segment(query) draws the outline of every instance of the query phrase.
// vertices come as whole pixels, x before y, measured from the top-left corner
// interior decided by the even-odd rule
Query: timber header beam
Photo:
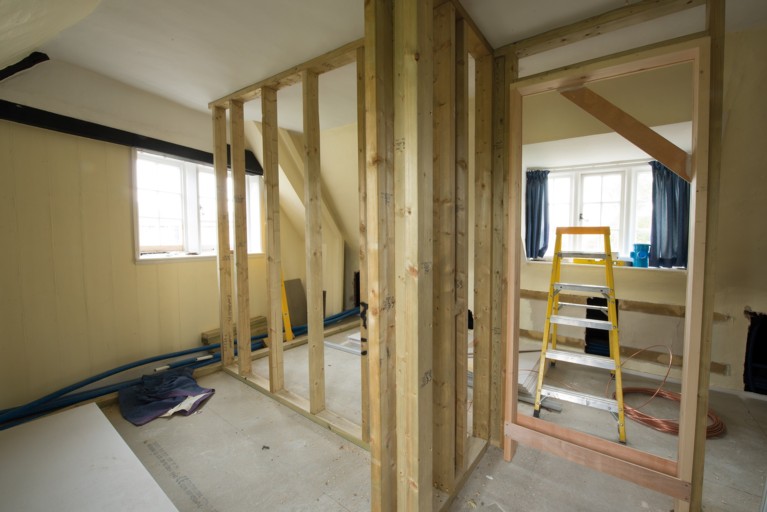
[[[364,45],[364,39],[358,39],[329,52],[286,70],[271,77],[241,89],[208,104],[209,108],[216,106],[227,106],[231,100],[237,100],[245,102],[250,101],[260,96],[261,88],[268,86],[276,90],[292,85],[301,81],[301,75],[303,71],[310,71],[317,74],[321,74],[355,62],[356,62],[356,50]]]
[[[506,54],[514,51],[519,58],[527,57],[621,29],[637,24],[655,19],[706,4],[705,0],[643,0],[636,3],[620,8],[562,27],[556,28],[535,36],[496,49],[496,55]]]

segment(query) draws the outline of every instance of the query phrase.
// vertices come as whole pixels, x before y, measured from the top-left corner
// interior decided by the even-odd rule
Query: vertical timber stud
[[[708,207],[707,220],[705,278],[703,306],[703,314],[704,324],[699,368],[700,376],[697,397],[697,416],[695,429],[692,476],[691,509],[702,508],[702,499],[709,392],[716,276],[716,260],[718,241],[719,198],[723,137],[723,90],[725,27],[725,0],[708,0],[707,5],[707,27],[711,42],[709,69],[710,73],[708,169]]]
[[[357,49],[356,65],[357,77],[357,118],[358,148],[358,172],[359,222],[359,291],[361,314],[360,332],[361,344],[360,370],[361,374],[361,420],[362,440],[368,444],[370,440],[370,397],[367,323],[366,319],[367,291],[367,210],[366,158],[365,101],[365,50],[363,46]]]
[[[433,249],[432,233],[433,221],[433,88],[433,4],[431,0],[394,0],[394,148],[395,196],[396,343],[397,381],[397,511],[426,511],[432,509],[433,483],[432,458],[433,388],[432,353]]]
[[[475,202],[474,313],[475,326],[474,335],[473,434],[482,439],[490,439],[490,399],[492,282],[491,277],[492,247],[492,178],[491,155],[492,129],[492,88],[493,56],[485,56],[476,60],[476,72],[475,163]]]
[[[218,230],[218,249],[217,254],[218,270],[220,317],[221,345],[221,353],[222,363],[224,367],[232,365],[234,361],[234,351],[233,328],[234,319],[232,287],[232,268],[229,235],[229,226],[227,180],[227,141],[226,108],[215,106],[213,110],[214,152],[214,166],[216,178]]]
[[[245,170],[244,117],[242,101],[232,100],[230,110],[230,121],[231,155],[234,195],[236,288],[237,296],[237,327],[239,375],[245,377],[252,373],[251,357],[250,330],[249,288],[248,279],[248,257]]]
[[[493,203],[492,294],[493,300],[491,330],[492,334],[491,353],[490,440],[493,445],[500,447],[503,441],[504,406],[506,398],[505,391],[505,380],[509,306],[518,311],[518,304],[508,305],[508,259],[506,258],[508,246],[508,229],[509,157],[508,102],[510,81],[516,78],[517,62],[516,54],[512,52],[508,55],[495,58],[493,65],[493,134],[492,161]]]
[[[321,201],[320,160],[318,76],[314,71],[302,71],[305,149],[304,166],[306,174],[305,185],[306,225],[306,246],[308,321],[310,411],[314,415],[325,409],[324,348],[323,304]]]
[[[504,424],[515,424],[517,420],[519,321],[520,261],[522,257],[521,232],[522,122],[522,98],[517,90],[506,87],[505,97],[509,99],[504,111],[507,121],[506,133],[507,155],[509,166],[509,178],[507,214],[508,243],[507,260],[508,283],[507,290],[506,369],[505,373]],[[517,443],[504,433],[503,447],[505,460],[510,461],[515,454]],[[508,74],[510,66],[507,61],[506,68]],[[516,69],[516,62],[512,62],[513,69]],[[516,57],[506,55],[507,59]]]
[[[456,23],[456,48],[455,131],[455,284],[455,457],[456,474],[461,475],[467,466],[468,428],[468,381],[467,377],[468,365],[468,270],[469,263],[468,228],[468,184],[469,142],[468,55],[468,23],[462,19]]]
[[[706,215],[705,247],[695,243],[693,251],[706,251],[702,274],[702,302],[699,363],[690,369],[686,360],[683,373],[698,372],[696,399],[689,401],[695,406],[680,414],[679,465],[680,477],[691,481],[691,494],[689,504],[678,499],[675,504],[675,511],[702,510],[702,497],[709,390],[715,283],[715,261],[717,246],[719,199],[718,195],[721,169],[723,106],[723,74],[725,23],[725,0],[708,0],[706,25],[710,40],[710,55],[701,54],[700,65],[709,72],[707,85],[705,79],[705,73],[698,73],[697,86],[699,90],[708,86],[708,132],[698,136],[707,137],[707,181],[704,185]],[[706,123],[701,117],[706,110],[699,105],[698,133]],[[693,191],[698,191],[698,165],[694,165]],[[692,212],[704,206],[698,204]],[[688,280],[696,277],[688,273]],[[707,98],[699,98],[700,103]]]
[[[266,228],[267,282],[268,333],[269,343],[269,380],[270,392],[275,393],[284,388],[283,331],[282,304],[282,287],[281,262],[278,151],[277,100],[275,88],[264,87],[261,91],[263,150],[263,163],[266,200],[267,224]]]
[[[433,143],[433,258],[433,389],[434,410],[433,419],[433,469],[435,486],[442,491],[450,492],[455,478],[455,372],[456,368],[455,347],[455,178],[455,29],[456,25],[455,6],[449,1],[434,9]]]
[[[367,207],[368,335],[370,393],[371,510],[375,512],[392,512],[396,510],[397,488],[396,391],[395,384],[394,295],[393,114],[393,0],[367,0],[365,4],[365,119]]]

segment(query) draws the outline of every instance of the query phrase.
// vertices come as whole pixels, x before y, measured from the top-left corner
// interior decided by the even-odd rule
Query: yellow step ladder
[[[281,298],[282,312],[283,324],[285,336],[285,341],[290,341],[294,339],[294,335],[290,318],[289,310],[286,291],[284,277],[281,273]]]
[[[626,443],[618,325],[614,286],[613,265],[610,242],[610,227],[557,227],[551,278],[549,291],[534,408],[534,417],[540,417],[541,402],[544,397],[551,397],[594,408],[608,411],[617,417],[619,438],[620,443]],[[614,375],[616,386],[615,400],[543,384],[547,360],[553,366],[556,361],[561,361],[608,370]],[[557,349],[557,325],[565,325],[597,329],[609,331],[609,346],[610,358],[606,357]],[[588,258],[596,260],[605,267],[605,285],[561,283],[561,266],[563,258]],[[601,235],[604,240],[604,253],[587,252],[562,252],[562,235]],[[607,301],[607,306],[596,306],[564,302],[560,301],[561,293],[566,291],[604,297]],[[568,316],[560,314],[561,309],[568,310],[575,308],[582,308],[600,310],[607,313],[608,321]]]

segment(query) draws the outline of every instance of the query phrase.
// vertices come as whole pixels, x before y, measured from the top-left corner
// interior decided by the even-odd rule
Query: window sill
[[[630,272],[639,271],[643,271],[667,273],[669,272],[674,273],[680,273],[687,274],[687,269],[679,267],[674,268],[658,267],[644,267],[622,266],[614,266],[615,272],[622,272],[626,271]],[[567,262],[563,262],[562,265],[568,267],[574,268],[587,267],[602,267],[602,265],[596,264],[588,264]],[[543,264],[551,266],[552,260],[548,259],[544,260],[528,260],[524,263],[534,265],[541,265]]]
[[[135,263],[139,265],[165,263],[191,262],[208,261],[215,261],[217,257],[216,253],[196,254],[172,253],[160,253],[158,254],[149,254],[134,258]],[[256,259],[260,259],[266,256],[262,253],[250,253],[247,260]]]

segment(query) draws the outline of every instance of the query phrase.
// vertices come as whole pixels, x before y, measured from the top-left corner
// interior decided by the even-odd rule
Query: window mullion
[[[184,211],[184,248],[187,253],[200,253],[200,247],[199,205],[198,196],[198,187],[197,166],[189,163],[184,163],[184,187],[185,195],[184,202],[185,206]]]

